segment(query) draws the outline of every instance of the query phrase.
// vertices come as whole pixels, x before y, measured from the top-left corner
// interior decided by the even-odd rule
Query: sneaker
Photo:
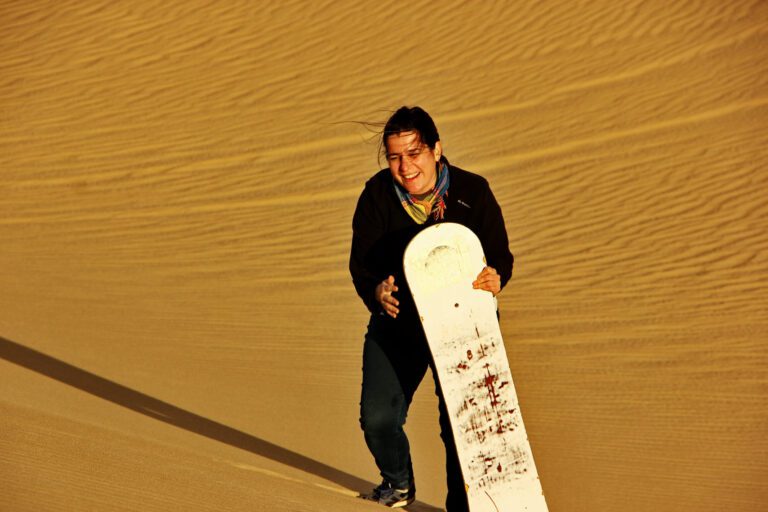
[[[374,501],[382,505],[392,508],[397,508],[404,507],[412,503],[415,499],[415,488],[397,489],[393,488],[390,484],[385,481],[380,485],[373,489],[372,493],[365,496],[366,499]]]

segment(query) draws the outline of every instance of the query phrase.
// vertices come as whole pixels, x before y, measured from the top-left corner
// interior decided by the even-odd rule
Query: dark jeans
[[[366,442],[384,479],[398,489],[408,487],[413,480],[413,473],[408,440],[403,428],[412,399],[429,366],[434,370],[432,359],[420,328],[408,335],[393,331],[386,326],[388,319],[372,316],[365,339],[363,354],[363,375],[360,422]],[[446,448],[446,464],[448,487],[446,506],[447,512],[463,512],[468,510],[465,488],[447,413],[438,382],[435,376],[436,393],[438,397],[441,437]]]

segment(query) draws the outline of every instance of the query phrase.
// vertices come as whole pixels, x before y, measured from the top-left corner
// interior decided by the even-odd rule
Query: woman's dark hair
[[[431,149],[435,149],[435,144],[440,140],[437,128],[429,114],[420,107],[416,106],[412,107],[403,106],[393,113],[386,123],[383,130],[380,142],[380,154],[386,157],[386,141],[389,136],[411,131],[417,132],[420,138],[420,141]]]

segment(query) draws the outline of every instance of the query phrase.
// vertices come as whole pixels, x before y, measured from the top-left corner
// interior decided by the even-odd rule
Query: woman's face
[[[389,135],[386,140],[386,156],[391,174],[396,182],[412,195],[421,195],[429,193],[434,187],[436,183],[436,163],[440,160],[441,146],[439,140],[435,145],[435,149],[430,149],[426,144],[422,143],[419,133],[414,131],[408,131],[397,134]]]

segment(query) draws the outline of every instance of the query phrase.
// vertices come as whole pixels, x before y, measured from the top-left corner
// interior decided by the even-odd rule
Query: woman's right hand
[[[394,277],[390,275],[387,279],[383,281],[376,287],[375,294],[375,298],[380,304],[385,313],[386,313],[393,318],[396,318],[399,312],[399,301],[391,294],[398,291],[398,288],[395,284]]]

